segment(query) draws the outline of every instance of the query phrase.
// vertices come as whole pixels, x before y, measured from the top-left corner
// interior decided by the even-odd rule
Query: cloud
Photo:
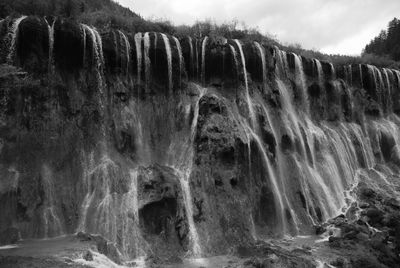
[[[130,8],[146,18],[166,18],[177,24],[191,24],[198,20],[210,18],[220,22],[228,21],[234,19],[245,22],[248,26],[257,27],[263,32],[276,35],[279,40],[285,43],[298,43],[307,48],[315,48],[327,53],[359,54],[364,46],[383,29],[384,29],[389,21],[395,17],[400,9],[400,0],[351,0],[255,0],[146,0],[116,0],[121,4]]]

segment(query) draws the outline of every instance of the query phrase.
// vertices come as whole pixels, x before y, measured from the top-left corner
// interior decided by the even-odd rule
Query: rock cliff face
[[[198,40],[188,37],[179,39],[159,33],[143,33],[127,34],[117,30],[102,33],[89,26],[59,18],[22,17],[18,19],[7,18],[0,23],[0,59],[2,63],[0,73],[0,231],[13,227],[20,231],[22,238],[45,238],[82,231],[102,235],[114,243],[126,259],[148,254],[163,256],[191,254],[197,256],[221,254],[238,245],[251,245],[254,241],[288,235],[301,235],[313,233],[314,227],[340,214],[359,218],[364,209],[359,206],[359,186],[384,184],[393,186],[392,202],[399,203],[400,131],[400,72],[367,65],[334,66],[330,63],[300,57],[263,44],[213,37]]]

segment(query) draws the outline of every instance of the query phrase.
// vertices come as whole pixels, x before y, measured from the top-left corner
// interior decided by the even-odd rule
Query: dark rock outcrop
[[[5,245],[14,244],[20,240],[21,238],[19,230],[15,228],[8,228],[0,232],[0,245]]]

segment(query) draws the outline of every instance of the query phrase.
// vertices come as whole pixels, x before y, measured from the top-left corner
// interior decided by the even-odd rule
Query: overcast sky
[[[169,19],[175,24],[192,24],[197,20],[212,19],[219,23],[236,19],[244,22],[251,27],[258,27],[261,32],[275,35],[282,43],[299,43],[305,48],[314,48],[326,53],[345,54],[353,55],[360,54],[363,47],[384,28],[386,28],[388,22],[395,17],[400,17],[400,0],[115,0],[122,5],[128,7],[135,12],[146,18]]]

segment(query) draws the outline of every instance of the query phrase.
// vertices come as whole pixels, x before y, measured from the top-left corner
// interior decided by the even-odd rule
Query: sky
[[[283,44],[299,44],[306,49],[316,49],[322,52],[332,54],[359,55],[367,43],[385,29],[389,21],[396,17],[400,17],[400,0],[115,0],[122,5],[129,8],[136,13],[148,19],[168,19],[177,25],[182,24],[193,24],[198,20],[211,19],[221,23],[235,19],[251,27],[257,27],[261,32],[273,35]]]

